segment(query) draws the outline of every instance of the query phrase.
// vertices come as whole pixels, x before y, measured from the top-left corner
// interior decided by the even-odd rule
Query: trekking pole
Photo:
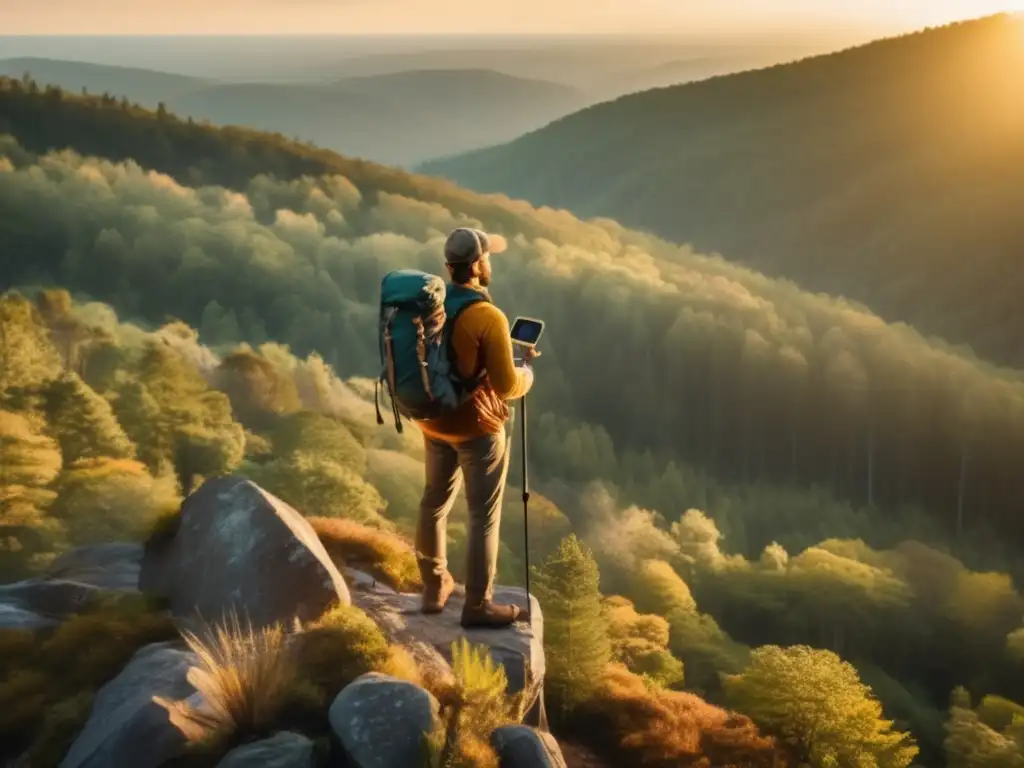
[[[524,394],[522,401],[521,446],[521,453],[523,482],[522,495],[524,519],[524,546],[527,619],[532,625],[532,606],[530,594],[530,574],[529,551],[528,518],[528,507],[530,496],[528,481],[527,448],[527,410],[526,397]]]

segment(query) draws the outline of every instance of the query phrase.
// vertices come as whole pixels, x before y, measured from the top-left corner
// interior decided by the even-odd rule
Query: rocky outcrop
[[[531,595],[532,612],[529,622],[521,621],[506,629],[466,629],[461,626],[460,620],[465,591],[457,589],[441,614],[424,614],[420,612],[421,595],[398,593],[364,574],[349,574],[354,604],[366,611],[382,628],[392,641],[408,645],[427,644],[450,663],[452,643],[464,637],[471,643],[485,646],[494,660],[504,666],[510,694],[525,690],[537,693],[525,721],[542,728],[547,726],[543,704],[542,687],[545,671],[545,659],[543,647],[543,615],[538,601]],[[495,602],[519,605],[525,616],[526,601],[525,589],[511,587],[496,587],[494,594]]]
[[[55,626],[63,619],[78,612],[99,590],[92,585],[63,580],[31,579],[0,586],[0,629],[27,629],[32,630]]]
[[[314,743],[302,735],[290,732],[281,732],[270,738],[235,748],[218,763],[217,768],[311,768],[315,765],[314,756]]]
[[[46,570],[46,577],[78,582],[104,589],[129,591],[138,589],[139,575],[143,553],[143,545],[131,542],[117,542],[78,548],[59,556]]]
[[[378,673],[369,673],[358,678],[350,684],[336,697],[329,710],[330,723],[341,744],[350,765],[354,768],[393,768],[421,765],[425,736],[432,731],[437,720],[439,705],[432,695],[423,689],[406,681]]]
[[[295,510],[246,479],[230,477],[208,481],[187,499],[175,524],[159,533],[145,545],[118,543],[78,549],[64,554],[39,578],[0,587],[0,625],[46,630],[81,609],[93,597],[111,590],[140,591],[163,599],[185,628],[203,633],[204,624],[219,621],[232,612],[255,627],[279,622],[301,632],[301,622],[317,620],[333,603],[354,603],[374,619],[391,641],[405,646],[419,662],[436,665],[441,676],[450,676],[451,645],[462,638],[483,647],[505,668],[510,694],[525,690],[533,699],[525,723],[546,728],[542,691],[544,675],[543,618],[537,599],[531,599],[532,619],[502,630],[464,629],[459,623],[465,592],[459,587],[441,615],[420,613],[420,595],[399,593],[360,571],[345,569],[344,579],[308,522]],[[211,711],[189,680],[189,668],[201,666],[197,657],[179,644],[160,643],[139,650],[121,672],[97,692],[88,720],[59,768],[156,768],[182,755],[188,740],[203,737],[202,728],[182,714],[189,710]],[[438,703],[426,689],[393,677],[371,672],[341,690],[326,713],[336,738],[330,745],[332,763],[357,768],[387,768],[420,764],[425,736],[439,723]],[[225,756],[217,767],[307,768],[317,763],[315,744],[300,734],[284,732],[262,741],[240,746]],[[565,768],[551,736],[525,728],[496,730],[492,741],[505,766]],[[526,608],[526,595],[522,589],[497,587],[494,599]]]
[[[566,768],[566,764],[558,744],[550,733],[538,731],[529,727],[518,725],[511,725],[498,728],[492,733],[490,741],[499,757],[501,768]]]
[[[347,586],[309,523],[292,507],[245,478],[231,476],[207,481],[184,502],[176,529],[148,544],[142,559],[139,586],[142,591],[168,600],[173,614],[189,623],[195,619],[205,623],[219,623],[234,612],[244,626],[249,622],[255,628],[281,623],[288,625],[296,618],[303,621],[314,620],[333,604],[351,602]]]
[[[186,678],[189,667],[198,663],[194,654],[178,649],[167,643],[149,645],[138,651],[118,676],[109,682],[97,693],[88,721],[59,768],[156,768],[168,760],[181,754],[186,741],[185,734],[175,722],[174,713],[156,701],[155,696],[175,702],[196,693]]]

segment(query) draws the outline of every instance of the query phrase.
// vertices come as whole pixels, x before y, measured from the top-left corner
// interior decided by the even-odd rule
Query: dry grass
[[[584,741],[601,753],[614,757],[618,764],[647,766],[651,768],[725,766],[740,768],[780,768],[788,764],[785,752],[770,738],[762,736],[749,718],[713,706],[693,694],[665,690],[651,685],[619,664],[612,664],[608,668],[595,696],[584,703],[576,714],[572,729]]]
[[[415,592],[422,589],[422,582],[412,546],[395,534],[385,532],[342,518],[310,517],[309,521],[332,559],[340,569],[345,565],[366,571],[391,587],[401,592]]]
[[[189,647],[197,655],[200,666],[189,668],[188,680],[202,696],[204,704],[200,709],[188,709],[186,714],[201,730],[229,738],[270,733],[279,721],[298,678],[298,669],[294,655],[289,652],[284,631],[278,626],[255,630],[250,626],[243,629],[236,615],[232,614],[228,623],[211,628],[206,639],[185,630],[183,635]]]
[[[377,625],[359,607],[338,605],[314,623],[296,626],[294,634],[288,634],[279,626],[261,629],[241,625],[233,614],[226,624],[206,629],[201,636],[184,633],[189,646],[197,655],[201,664],[189,670],[189,680],[203,696],[204,704],[196,710],[184,702],[161,701],[192,741],[179,766],[214,766],[228,750],[240,743],[267,737],[282,729],[303,733],[319,744],[329,737],[328,709],[337,694],[360,675],[372,671],[396,673],[419,680],[419,670],[404,650],[390,647]]]

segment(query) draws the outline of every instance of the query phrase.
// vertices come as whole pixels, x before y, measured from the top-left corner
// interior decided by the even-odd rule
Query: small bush
[[[452,644],[452,677],[443,679],[435,677],[428,680],[427,685],[441,705],[442,718],[436,730],[427,740],[428,755],[425,761],[428,768],[498,768],[498,759],[488,739],[495,728],[521,720],[523,695],[511,696],[507,695],[507,679],[503,666],[495,663],[485,647],[471,645],[464,637]]]
[[[397,535],[384,532],[346,519],[336,518],[310,517],[309,521],[332,559],[340,568],[346,565],[365,570],[398,591],[407,592],[422,590],[422,583],[413,548]]]
[[[392,661],[392,652],[386,639],[377,624],[358,608],[353,606],[337,606],[295,638],[299,673],[313,685],[328,703],[346,686],[361,675],[371,671],[384,671]]]
[[[575,713],[570,727],[580,740],[623,765],[643,765],[652,768],[676,768],[680,766],[728,765],[755,768],[779,768],[788,764],[786,753],[770,738],[762,736],[749,718],[713,706],[693,694],[665,690],[632,673],[621,664],[611,664],[592,698],[585,701]]]
[[[88,719],[93,696],[106,683],[117,675],[139,649],[152,643],[178,639],[179,634],[171,618],[157,609],[153,602],[137,594],[114,593],[97,597],[57,628],[32,632],[11,630],[0,633],[0,669],[3,681],[0,685],[0,740],[4,755],[17,755],[29,749],[33,768],[56,766]]]

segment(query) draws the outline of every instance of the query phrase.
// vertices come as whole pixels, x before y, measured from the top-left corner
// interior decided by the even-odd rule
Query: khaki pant
[[[465,482],[469,519],[468,544],[466,571],[466,600],[468,605],[491,599],[497,567],[501,513],[509,456],[505,427],[497,433],[455,444],[425,437],[425,490],[421,501],[416,540],[417,555],[424,582],[434,581],[444,573],[447,565],[446,521],[460,486],[460,477]]]

